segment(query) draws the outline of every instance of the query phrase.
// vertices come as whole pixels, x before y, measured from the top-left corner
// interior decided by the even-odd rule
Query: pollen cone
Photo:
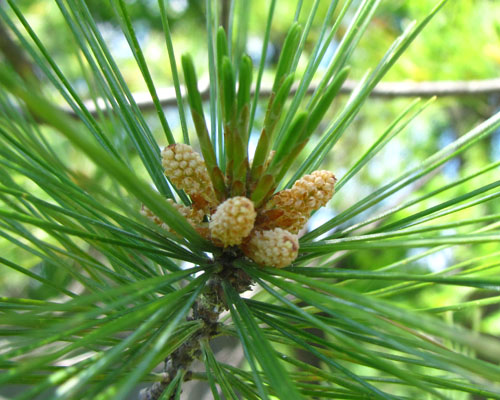
[[[260,265],[281,268],[288,266],[297,258],[299,246],[297,235],[291,233],[281,228],[276,228],[272,230],[260,231],[254,231],[251,236],[249,241],[243,246],[243,251],[247,256]]]
[[[248,236],[253,229],[256,216],[256,212],[252,201],[245,197],[238,196],[229,199],[220,204],[214,214],[212,215],[209,227],[212,238],[223,243],[224,247],[241,244],[244,238]]]
[[[174,144],[164,148],[162,152],[162,164],[166,175],[176,187],[185,191],[192,198],[193,202],[208,213],[211,207],[215,207],[217,203],[214,191],[205,163],[201,157],[191,146],[184,144]]]

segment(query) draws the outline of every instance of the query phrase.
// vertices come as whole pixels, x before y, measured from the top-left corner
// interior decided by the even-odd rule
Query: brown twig
[[[228,32],[229,21],[230,15],[230,7],[231,3],[230,0],[221,0],[220,22],[226,32]]]
[[[378,84],[370,94],[371,97],[389,99],[403,97],[446,97],[455,96],[459,97],[468,96],[478,96],[485,95],[500,94],[500,79],[488,79],[484,80],[458,81],[439,81],[417,82],[408,81],[398,82],[382,82]],[[178,105],[173,86],[157,90],[160,102],[163,107],[174,107]],[[144,111],[154,110],[154,104],[149,94],[143,93],[135,93],[133,96],[139,108]],[[340,93],[345,94],[351,93],[356,87],[358,82],[349,80],[344,83]],[[259,92],[259,96],[265,98],[271,94],[271,86],[263,86]],[[87,101],[85,104],[91,114],[97,115],[97,110],[93,102]],[[203,100],[208,100],[209,96],[209,86],[205,84],[201,93]],[[313,93],[317,86],[313,84],[308,88],[308,93]],[[73,117],[76,114],[70,108],[64,110]],[[103,100],[98,100],[99,107],[104,107]],[[289,94],[292,95],[297,91],[294,87]]]

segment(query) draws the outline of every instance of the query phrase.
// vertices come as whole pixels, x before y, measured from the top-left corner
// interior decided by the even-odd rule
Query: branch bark
[[[382,82],[374,88],[370,95],[371,97],[389,99],[403,97],[447,97],[480,96],[498,94],[500,95],[500,79],[494,79],[463,81],[438,81],[416,82],[411,81],[393,82]],[[173,86],[157,90],[160,102],[163,107],[174,107],[178,105]],[[135,93],[133,96],[140,109],[144,111],[154,110],[154,104],[148,93]],[[358,81],[347,80],[341,89],[341,94],[350,94],[356,87]],[[258,95],[263,98],[268,97],[271,93],[271,86],[263,86]],[[88,100],[85,104],[92,115],[97,115],[97,110],[95,104]],[[209,89],[208,84],[204,84],[201,93],[203,100],[208,100],[209,96]],[[309,87],[308,92],[310,94],[318,87],[314,84]],[[76,116],[73,110],[68,108],[64,110],[72,116]],[[99,99],[98,103],[99,107],[104,107],[103,99]],[[296,92],[296,88],[292,88],[290,95],[292,95]]]
[[[139,396],[139,400],[158,400],[179,371],[185,371],[184,381],[191,380],[190,365],[201,356],[201,340],[210,339],[218,335],[219,331],[219,318],[222,312],[227,310],[223,293],[222,282],[226,280],[240,294],[250,289],[253,283],[249,276],[240,269],[235,268],[232,264],[235,258],[241,256],[241,253],[225,253],[215,263],[220,266],[220,271],[208,281],[201,296],[195,302],[192,308],[192,315],[187,319],[203,321],[203,326],[198,332],[185,342],[181,346],[165,359],[163,372],[161,380],[142,390]]]

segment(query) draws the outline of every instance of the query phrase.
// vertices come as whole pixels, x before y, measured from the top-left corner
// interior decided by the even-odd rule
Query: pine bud
[[[249,235],[253,228],[256,216],[256,212],[252,201],[245,197],[238,196],[228,199],[219,205],[216,211],[212,216],[209,227],[212,238],[223,243],[224,247],[241,244],[244,238]]]
[[[184,190],[188,195],[197,199],[202,198],[206,206],[207,213],[210,206],[215,206],[217,202],[213,188],[205,163],[201,157],[191,146],[184,144],[174,144],[164,148],[162,152],[162,164],[165,170],[165,174],[177,188]]]
[[[296,181],[291,189],[283,190],[274,195],[266,205],[266,210],[277,209],[284,211],[280,216],[272,221],[266,221],[266,228],[280,227],[294,233],[298,233],[306,223],[309,218],[312,211],[316,210],[325,205],[333,196],[336,179],[333,173],[324,170],[320,170],[307,175]]]
[[[264,231],[254,231],[250,237],[250,240],[242,247],[245,254],[259,265],[280,268],[288,266],[297,258],[299,245],[297,236],[281,228]]]

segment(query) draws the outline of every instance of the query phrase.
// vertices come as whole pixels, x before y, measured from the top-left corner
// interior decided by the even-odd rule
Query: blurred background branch
[[[12,38],[9,31],[6,28],[4,23],[0,20],[0,57],[3,56],[7,62],[11,64],[14,69],[25,79],[30,76],[34,76],[36,69],[26,56],[25,52]],[[2,6],[2,2],[0,2],[0,6]]]
[[[435,97],[450,97],[479,96],[496,94],[500,94],[500,78],[494,79],[461,81],[437,81],[415,82],[410,81],[392,82],[383,82],[376,86],[369,96],[377,98],[421,97],[424,98]],[[173,107],[177,106],[177,101],[175,95],[175,91],[173,87],[168,87],[157,90],[162,107]],[[140,109],[144,111],[149,111],[154,109],[154,104],[148,93],[138,92],[133,95]],[[357,87],[358,81],[347,80],[341,89],[341,93],[349,94]],[[260,97],[268,97],[271,93],[271,85],[264,85],[259,92]],[[200,89],[202,97],[206,101],[209,97],[209,89],[207,84]],[[93,115],[97,115],[96,104],[90,101],[86,103],[89,110]],[[316,89],[316,85],[312,84],[308,89],[308,93],[313,93]],[[73,110],[67,109],[67,111],[70,115],[75,116]],[[98,100],[99,107],[104,108],[104,104],[101,104],[102,100]],[[295,92],[296,88],[293,88],[290,93],[291,97]]]

